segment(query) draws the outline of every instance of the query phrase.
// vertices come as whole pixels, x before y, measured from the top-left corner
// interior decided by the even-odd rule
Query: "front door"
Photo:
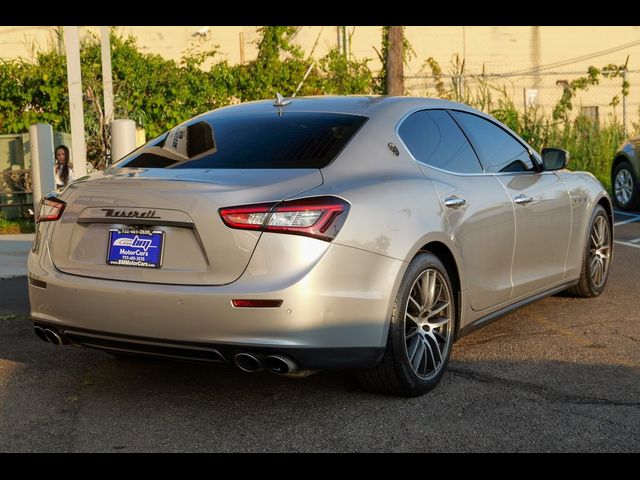
[[[543,172],[496,176],[505,187],[514,203],[516,222],[516,245],[512,270],[514,288],[512,296],[514,298],[542,289],[546,286],[563,278],[565,262],[570,238],[571,226],[571,200],[563,183],[554,172]]]
[[[540,172],[530,148],[505,129],[486,118],[466,112],[452,111],[452,115],[461,126],[471,141],[483,165],[484,171],[494,175],[509,195],[515,216],[515,245],[512,268],[513,291],[511,295],[512,299],[540,290],[563,278],[571,227],[571,201],[564,183],[554,172]]]

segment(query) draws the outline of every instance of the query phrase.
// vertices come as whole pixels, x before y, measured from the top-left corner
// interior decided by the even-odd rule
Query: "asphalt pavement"
[[[26,276],[27,272],[26,257],[35,237],[35,234],[17,234],[15,235],[0,235],[0,279],[18,276]]]
[[[99,351],[75,347],[55,347],[36,338],[27,315],[26,278],[0,279],[0,452],[515,452],[640,452],[640,298],[638,287],[640,264],[640,216],[617,215],[615,255],[605,293],[593,300],[554,296],[521,309],[456,342],[448,370],[437,388],[422,397],[406,399],[363,392],[348,372],[325,371],[303,379],[282,378],[268,373],[244,374],[237,369],[158,360],[116,358]]]

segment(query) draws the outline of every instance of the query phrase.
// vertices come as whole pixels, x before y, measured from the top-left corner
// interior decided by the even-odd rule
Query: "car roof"
[[[276,105],[276,99],[254,101],[237,104],[224,107],[204,113],[185,122],[190,123],[194,121],[215,121],[217,116],[262,114],[272,112],[279,114],[289,112],[313,112],[347,114],[380,118],[394,126],[409,113],[422,109],[452,109],[468,112],[488,119],[492,122],[498,124],[517,138],[531,151],[536,151],[524,139],[506,125],[486,113],[465,104],[447,100],[427,97],[359,95],[335,96],[327,95],[289,98],[285,98],[282,106]]]
[[[285,105],[279,107],[275,105],[276,99],[255,101],[232,105],[208,112],[202,115],[207,116],[214,114],[253,114],[273,111],[277,108],[282,108],[284,112],[316,112],[337,113],[370,116],[377,115],[383,112],[404,112],[420,108],[451,108],[473,112],[485,116],[486,114],[464,104],[441,99],[422,97],[393,96],[355,95],[348,96],[316,96],[285,98]]]

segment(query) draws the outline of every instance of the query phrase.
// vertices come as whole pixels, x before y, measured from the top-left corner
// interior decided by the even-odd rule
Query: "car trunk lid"
[[[219,208],[243,204],[279,201],[322,184],[322,175],[318,169],[203,170],[140,169],[122,168],[110,173],[99,173],[86,180],[71,184],[60,197],[68,206],[54,226],[50,241],[51,256],[56,268],[65,273],[115,280],[171,284],[212,285],[228,284],[240,277],[248,264],[261,232],[230,229],[222,221],[218,212]],[[158,268],[109,264],[110,251],[122,248],[125,254],[161,248]],[[150,232],[160,232],[164,238],[162,246],[146,243]]]

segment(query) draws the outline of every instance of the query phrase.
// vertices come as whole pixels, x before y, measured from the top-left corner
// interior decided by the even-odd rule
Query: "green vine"
[[[111,44],[115,118],[128,118],[144,129],[149,139],[196,115],[228,104],[275,97],[277,92],[287,97],[293,95],[312,62],[292,41],[299,27],[285,26],[267,26],[259,28],[257,59],[244,64],[232,66],[220,59],[217,45],[207,50],[188,49],[178,64],[154,54],[141,53],[133,37],[124,38],[111,31]],[[0,133],[25,133],[33,123],[44,122],[51,124],[54,130],[66,132],[70,130],[65,56],[52,46],[48,51],[37,53],[33,64],[22,60],[0,62]],[[97,36],[89,34],[81,40],[81,63],[88,161],[96,168],[102,168],[109,159],[109,130],[104,117],[100,41]],[[348,59],[332,50],[315,62],[297,95],[342,94],[372,94],[373,77],[368,65],[369,60]],[[203,68],[206,62],[212,62],[208,69]]]
[[[389,43],[389,26],[383,26],[382,31],[381,50],[374,48],[382,66],[380,71],[375,78],[374,88],[374,92],[378,94],[386,94],[386,79],[387,75],[386,64],[386,60],[388,55]],[[403,35],[403,62],[406,66],[410,60],[416,55],[415,51],[405,35]],[[403,27],[403,34],[405,30],[405,27]]]

